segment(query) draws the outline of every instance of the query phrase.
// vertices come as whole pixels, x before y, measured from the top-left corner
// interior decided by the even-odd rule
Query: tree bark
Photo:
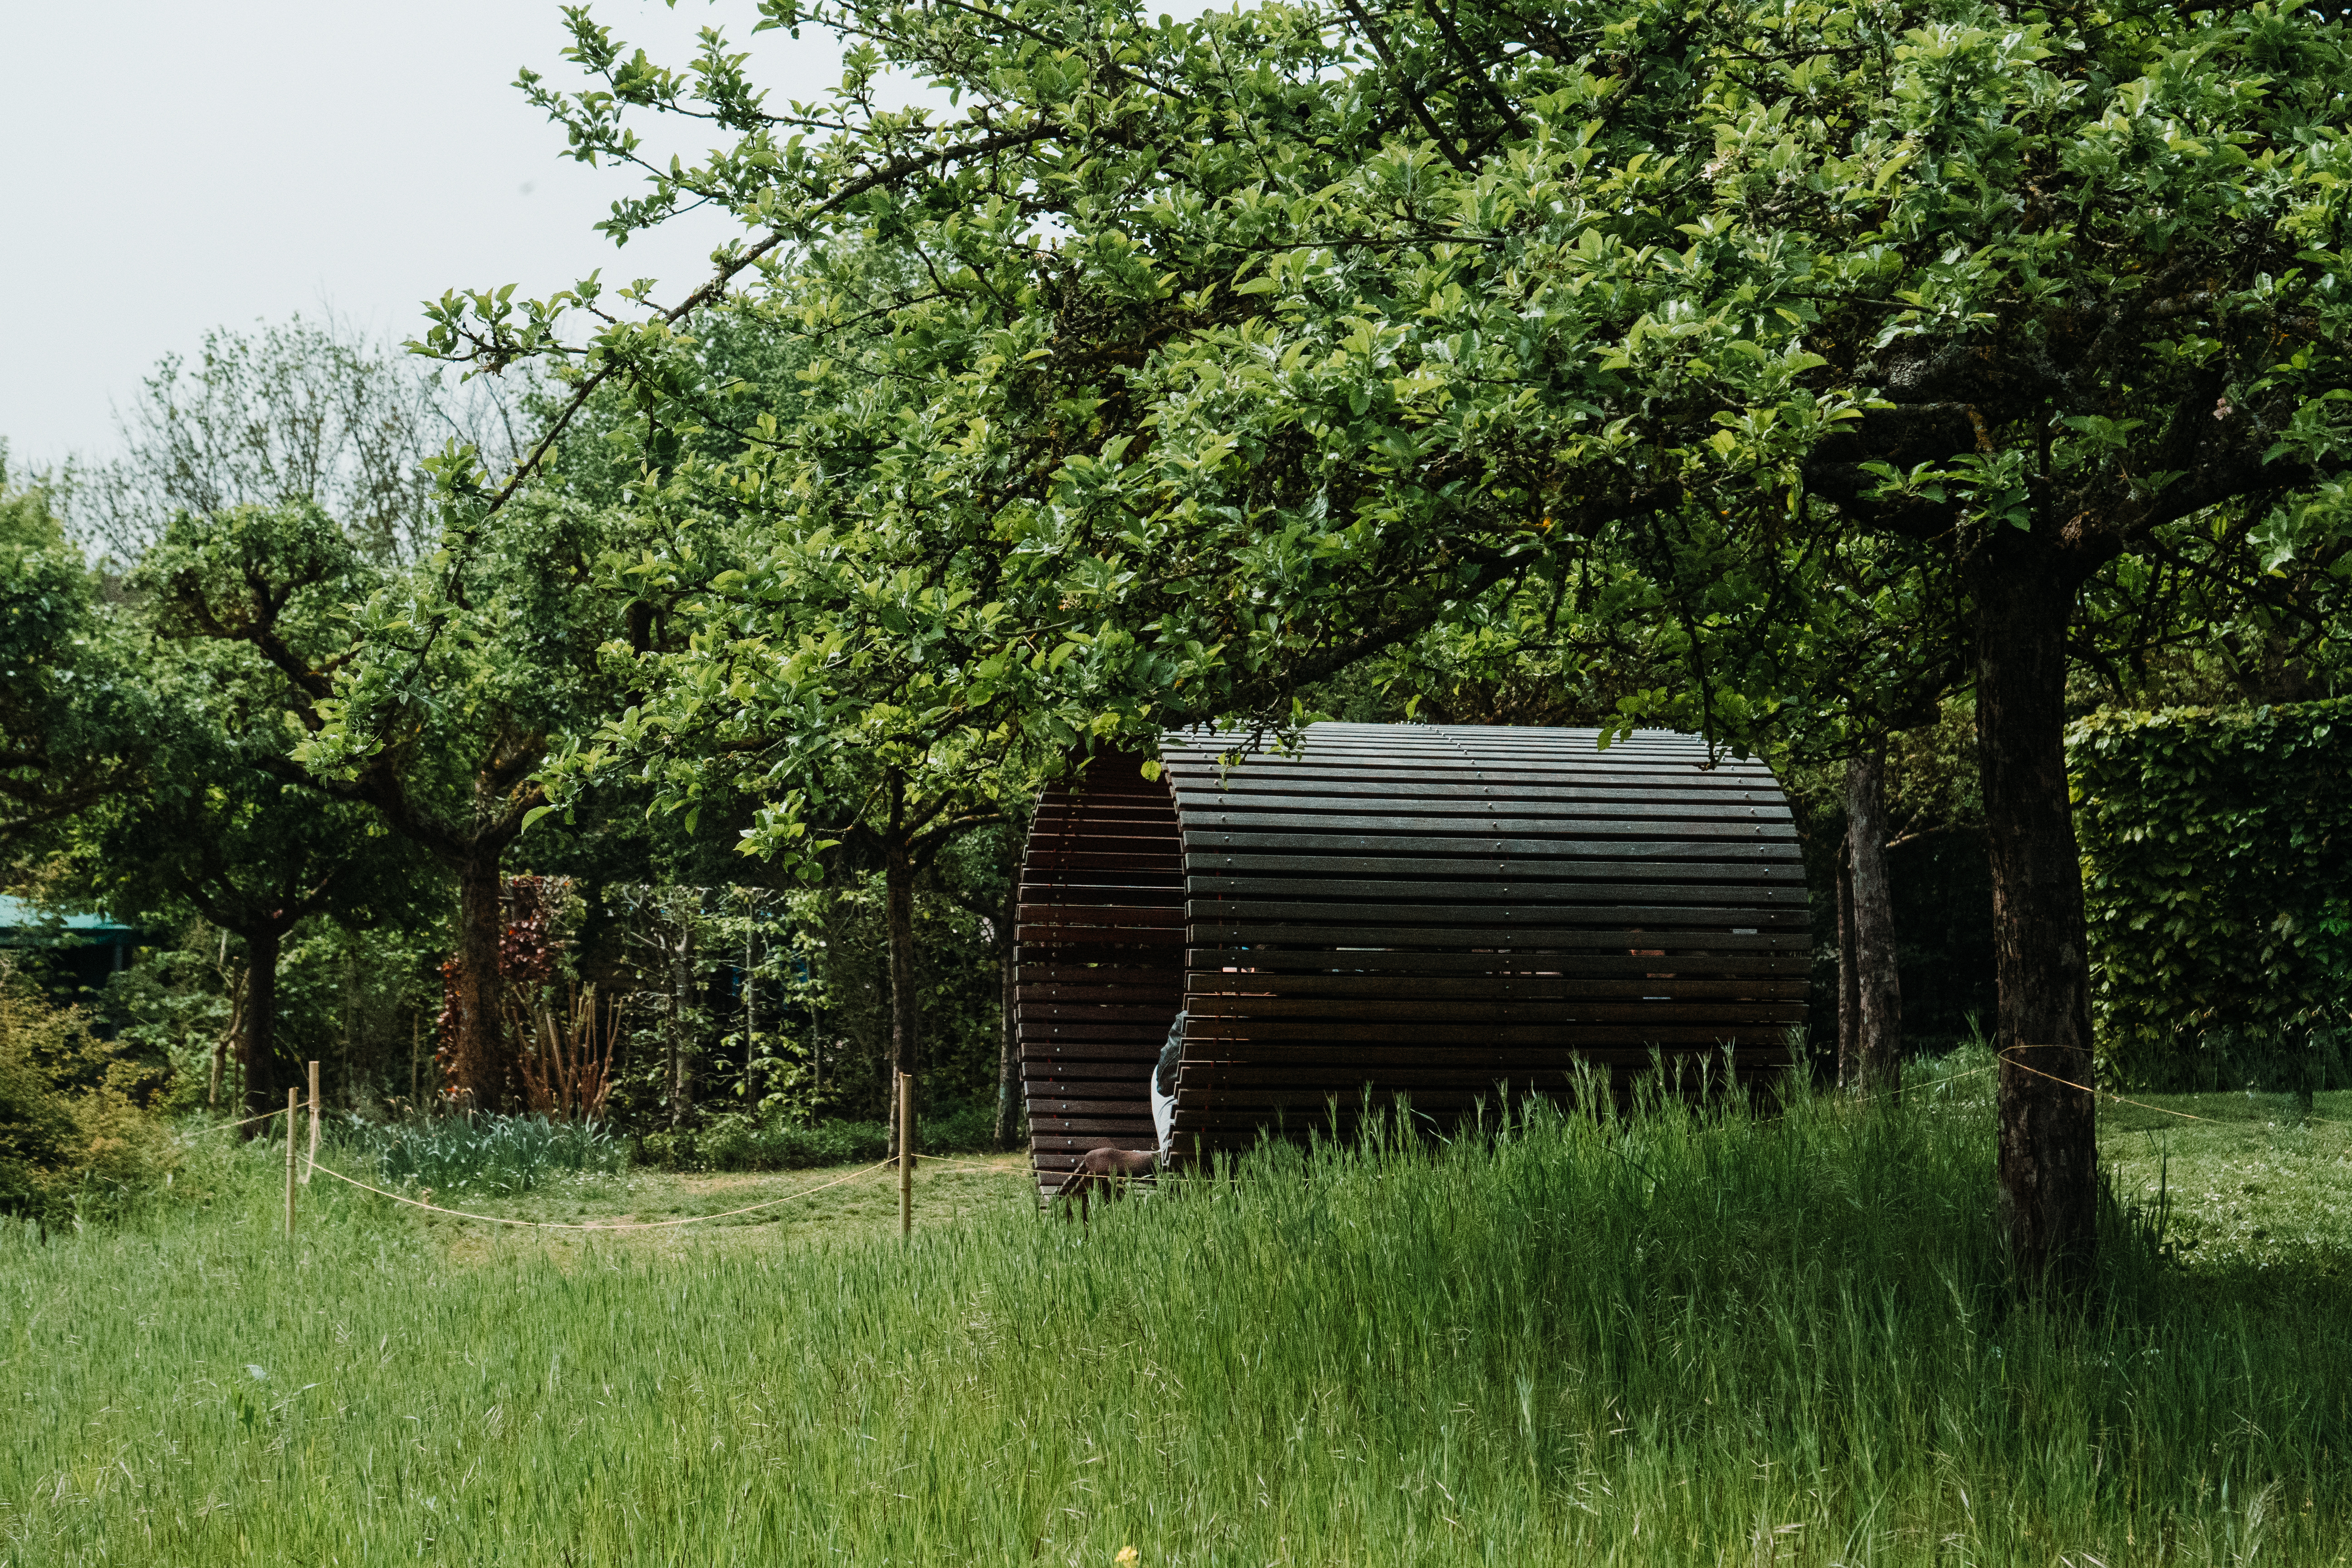
[[[245,1070],[245,1117],[257,1118],[283,1109],[281,1091],[276,1071],[274,1031],[278,1008],[276,992],[282,935],[271,921],[240,932],[247,943],[246,1007],[240,1059]],[[267,1122],[249,1121],[243,1131],[247,1139],[262,1136],[269,1130]]]
[[[740,1094],[748,1108],[757,1110],[757,1101],[752,1079],[757,1059],[756,931],[751,922],[758,917],[755,903],[746,927],[745,957],[741,983],[741,1004],[744,1030],[744,1054]]]
[[[452,1075],[457,1090],[470,1096],[473,1109],[488,1112],[504,1109],[508,1087],[509,1067],[505,1024],[501,1010],[503,981],[499,966],[499,942],[504,920],[499,859],[494,856],[471,859],[459,867],[458,994],[458,1028]]]
[[[2029,534],[1998,528],[1970,574],[1977,611],[1977,719],[1993,885],[1998,986],[1999,1187],[2012,1262],[2026,1288],[2074,1292],[2087,1284],[2095,1262],[2095,1100],[2088,1087],[2092,1071],[2084,899],[2063,752],[2066,632],[2080,576]]]
[[[906,844],[894,841],[886,847],[885,887],[890,994],[893,1084],[902,1081],[895,1075],[903,1074],[910,1089],[919,1071],[920,1023],[919,986],[913,929],[913,899],[916,868],[913,853]],[[897,1118],[893,1115],[891,1153],[897,1155]]]
[[[224,1030],[216,1039],[211,1056],[207,1099],[207,1108],[216,1110],[220,1103],[228,1057],[242,1034],[247,997],[247,973],[240,968],[229,986],[229,1016]],[[226,938],[224,934],[223,945],[226,952]]]
[[[1900,1093],[1901,1003],[1895,929],[1885,854],[1887,832],[1885,806],[1885,752],[1883,743],[1849,762],[1846,792],[1853,980],[1849,990],[1855,1001],[1855,1088],[1865,1097],[1897,1100]]]
[[[679,934],[672,953],[672,970],[669,981],[671,1002],[668,1022],[669,1064],[669,1119],[672,1131],[681,1129],[691,1114],[695,1089],[689,1023],[694,992],[693,955],[695,910],[679,905]]]
[[[1017,955],[1016,942],[1019,871],[1015,870],[1000,911],[997,925],[1000,966],[1000,1070],[993,1142],[1000,1150],[1012,1148],[1018,1121],[1020,1068],[1016,1005],[1017,997]]]
[[[1854,927],[1851,856],[1851,827],[1840,842],[1836,858],[1836,915],[1838,932],[1837,980],[1838,991],[1836,1082],[1841,1089],[1850,1091],[1856,1089],[1861,1077],[1858,1057],[1860,1034],[1859,972]]]

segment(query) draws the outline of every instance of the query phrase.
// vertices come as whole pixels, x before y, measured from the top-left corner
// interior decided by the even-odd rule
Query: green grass
[[[1035,1218],[1019,1173],[929,1163],[913,1245],[898,1244],[887,1180],[868,1175],[813,1198],[814,1217],[653,1235],[508,1234],[399,1210],[323,1180],[307,1190],[297,1241],[279,1237],[272,1152],[224,1150],[184,1167],[171,1205],[117,1233],[0,1239],[0,1563],[2297,1563],[2352,1561],[2352,1297],[2327,1250],[2189,1249],[2170,1262],[2118,1212],[2106,1224],[2112,1285],[2092,1311],[2054,1315],[2021,1304],[2003,1277],[1991,1215],[1988,1079],[1946,1066],[1890,1114],[1805,1101],[1776,1120],[1664,1110],[1611,1125],[1547,1116],[1446,1146],[1265,1152],[1238,1175],[1100,1210],[1089,1227]],[[817,1175],[710,1179],[634,1174],[562,1177],[499,1206],[551,1218],[707,1212],[813,1185]],[[2215,1162],[2327,1157],[2242,1122],[2226,1150],[2168,1134],[2172,1212]],[[2118,1126],[2111,1152],[2148,1139]]]
[[[2203,1266],[2279,1267],[2334,1273],[2352,1264],[2352,1092],[2319,1093],[2306,1113],[2294,1095],[2230,1093],[2134,1098],[2162,1110],[2112,1105],[2104,1110],[2104,1151],[2119,1189],[2147,1202],[2160,1189],[2169,1202],[2168,1234],[2175,1245]]]

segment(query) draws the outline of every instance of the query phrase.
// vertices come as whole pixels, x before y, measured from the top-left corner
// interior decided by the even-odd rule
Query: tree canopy
[[[2343,563],[2346,55],[2342,26],[2316,6],[1790,0],[1747,9],[1660,0],[1565,5],[1273,5],[1156,25],[1115,3],[803,5],[771,0],[759,26],[830,26],[851,44],[849,75],[830,103],[772,107],[715,30],[689,69],[665,70],[575,12],[572,58],[599,81],[571,95],[526,80],[584,158],[642,163],[636,116],[694,113],[728,139],[699,163],[660,166],[607,225],[620,237],[691,204],[723,205],[747,226],[711,282],[666,311],[622,313],[578,345],[556,330],[594,284],[525,307],[503,294],[445,300],[425,346],[490,368],[542,357],[579,399],[624,383],[654,423],[757,430],[756,413],[687,371],[702,321],[743,303],[797,310],[814,378],[846,333],[866,346],[841,356],[896,497],[954,499],[909,521],[977,540],[1012,564],[1019,591],[989,589],[1013,637],[1097,682],[1084,700],[1129,730],[1233,713],[1281,717],[1330,673],[1506,595],[1552,587],[1576,613],[1642,620],[1673,680],[1622,695],[1619,723],[1663,719],[1748,744],[1775,726],[1862,735],[1973,690],[2001,932],[2002,1183],[2019,1266],[2032,1275],[2088,1266],[2095,1197],[2082,895],[2060,743],[2071,658],[2127,659],[2196,623],[2248,622],[2301,647],[2329,636]],[[852,314],[824,307],[819,261],[846,245],[888,253],[906,292]],[[876,83],[884,65],[950,89],[951,110],[885,109]]]

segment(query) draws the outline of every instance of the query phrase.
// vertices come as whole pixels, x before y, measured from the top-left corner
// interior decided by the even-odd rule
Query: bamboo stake
[[[309,1105],[310,1109],[309,1133],[309,1159],[314,1165],[320,1142],[320,1064],[317,1059],[308,1062]],[[300,1179],[302,1184],[309,1184],[311,1178],[310,1165],[305,1165]]]
[[[912,1101],[912,1075],[902,1072],[898,1075],[899,1124],[898,1129],[898,1185],[899,1213],[902,1238],[911,1233],[911,1180],[914,1163],[913,1143],[915,1121]]]
[[[290,1085],[287,1091],[287,1152],[285,1201],[285,1229],[289,1241],[294,1234],[296,1217],[298,1116],[300,1089]]]

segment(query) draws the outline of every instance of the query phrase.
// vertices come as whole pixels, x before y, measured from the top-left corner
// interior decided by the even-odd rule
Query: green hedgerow
[[[110,1217],[159,1183],[176,1160],[176,1144],[163,1121],[146,1103],[154,1086],[152,1071],[124,1058],[114,1046],[93,1036],[79,1008],[57,1008],[23,985],[0,983],[0,1213],[53,1226],[71,1216]]]

